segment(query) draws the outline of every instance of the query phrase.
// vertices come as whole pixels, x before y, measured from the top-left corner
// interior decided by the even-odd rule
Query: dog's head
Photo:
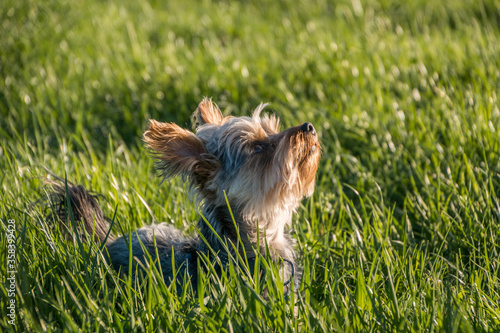
[[[311,122],[279,132],[279,118],[260,114],[265,105],[261,105],[256,109],[251,117],[224,117],[216,105],[209,99],[204,99],[193,115],[194,133],[175,124],[150,121],[149,128],[144,134],[144,140],[158,162],[157,166],[165,178],[180,174],[190,181],[191,186],[197,189],[201,199],[214,205],[226,205],[225,192],[232,209],[237,209],[240,214],[250,219],[257,218],[263,221],[277,215],[290,214],[297,206],[301,198],[312,194],[320,156],[320,146],[317,134]]]

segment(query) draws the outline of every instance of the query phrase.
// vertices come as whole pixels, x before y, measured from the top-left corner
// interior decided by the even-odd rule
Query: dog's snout
[[[302,131],[306,133],[316,134],[315,128],[314,127],[312,123],[308,122],[307,122],[301,125],[301,131]]]

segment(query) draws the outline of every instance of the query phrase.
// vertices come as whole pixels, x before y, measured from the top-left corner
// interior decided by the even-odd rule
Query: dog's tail
[[[103,196],[88,191],[81,185],[75,185],[68,181],[53,175],[57,180],[46,180],[48,188],[48,194],[46,198],[53,210],[52,219],[59,221],[65,229],[64,232],[70,236],[75,233],[70,231],[75,230],[73,224],[73,220],[76,224],[76,230],[80,237],[84,238],[88,235],[91,237],[95,236],[101,244],[109,243],[115,238],[110,231],[111,225],[111,220],[104,215],[99,203],[99,198]]]

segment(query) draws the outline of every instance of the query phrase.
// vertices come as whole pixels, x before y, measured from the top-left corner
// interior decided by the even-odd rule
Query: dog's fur
[[[199,237],[186,238],[171,225],[161,224],[144,227],[131,234],[132,253],[136,259],[143,263],[147,262],[144,248],[154,260],[159,259],[164,279],[168,281],[173,279],[174,266],[181,278],[187,273],[196,284],[197,270],[197,258],[200,253],[208,254],[210,247],[221,259],[229,257],[213,229],[222,240],[238,244],[238,231],[243,243],[242,249],[248,258],[254,258],[256,243],[260,244],[258,251],[265,255],[265,243],[273,260],[283,260],[290,265],[283,265],[285,273],[284,281],[293,279],[295,284],[300,280],[300,270],[295,263],[294,243],[287,230],[292,220],[292,215],[302,198],[312,194],[320,156],[320,146],[313,124],[307,123],[279,132],[279,120],[274,116],[259,116],[265,105],[260,105],[254,112],[252,117],[224,117],[216,105],[209,99],[204,99],[192,116],[196,134],[173,123],[162,123],[151,119],[148,130],[144,134],[144,142],[158,161],[157,166],[164,178],[180,175],[186,178],[202,204],[202,214],[210,226],[201,217],[197,226],[206,242]],[[71,213],[75,221],[81,221],[88,234],[97,236],[99,241],[106,244],[110,262],[118,270],[128,272],[129,261],[128,236],[117,238],[108,232],[109,222],[101,210],[95,196],[86,191],[82,186],[65,185],[61,182],[53,182],[51,200],[56,206],[56,213],[61,221],[69,221],[69,212],[65,208],[68,197],[71,204]],[[228,246],[231,253],[234,247]]]

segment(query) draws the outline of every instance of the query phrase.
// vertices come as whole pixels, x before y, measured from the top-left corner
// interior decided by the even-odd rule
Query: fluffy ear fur
[[[202,182],[206,182],[208,177],[212,176],[218,168],[218,163],[214,156],[208,154],[202,141],[192,132],[184,129],[173,123],[164,123],[153,120],[150,121],[148,130],[144,134],[144,140],[147,146],[152,152],[155,158],[159,160],[157,167],[165,178],[171,177],[177,175],[192,177],[198,185]]]
[[[193,115],[193,126],[196,127],[209,123],[209,124],[220,125],[224,122],[224,118],[221,112],[216,104],[212,102],[212,100],[208,98],[204,98],[199,104],[197,109]]]

